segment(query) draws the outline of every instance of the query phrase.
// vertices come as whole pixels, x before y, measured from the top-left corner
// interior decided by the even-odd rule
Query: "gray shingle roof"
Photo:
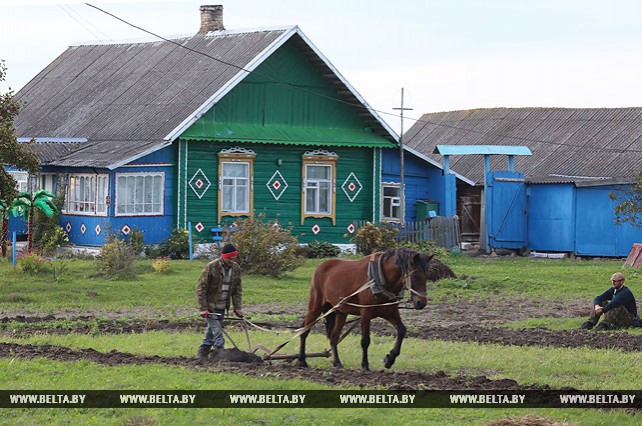
[[[116,167],[169,144],[194,120],[247,74],[237,67],[253,69],[281,43],[293,38],[321,71],[331,79],[346,100],[362,106],[365,102],[309,41],[297,27],[244,32],[236,31],[220,31],[172,40],[181,45],[215,58],[219,61],[181,47],[169,41],[138,43],[71,46],[16,94],[16,99],[25,103],[15,121],[17,136],[23,138],[85,138],[89,140],[75,150],[60,152],[62,144],[56,148],[61,155],[50,152],[46,155],[49,164],[60,166]],[[378,116],[367,111],[376,130],[394,140],[394,134]],[[355,106],[359,112],[365,107]],[[45,150],[54,145],[44,145]]]
[[[581,109],[551,108],[494,108],[445,112],[424,114],[404,135],[404,144],[442,163],[444,158],[433,152],[435,145],[525,145],[531,149],[533,156],[515,156],[515,169],[524,173],[530,182],[575,182],[579,184],[633,182],[642,168],[642,108],[609,108]],[[483,183],[483,156],[451,156],[450,166],[452,170],[478,183]],[[507,169],[506,156],[491,156],[492,170]]]
[[[16,98],[25,104],[15,121],[18,137],[75,138],[87,138],[90,143],[50,164],[58,165],[107,167],[146,151],[153,145],[160,146],[168,142],[164,138],[200,106],[238,73],[239,69],[213,60],[166,41],[142,43],[71,46],[16,94]],[[185,46],[210,55],[243,68],[287,30],[282,29],[208,36],[199,34],[186,38],[173,40]]]

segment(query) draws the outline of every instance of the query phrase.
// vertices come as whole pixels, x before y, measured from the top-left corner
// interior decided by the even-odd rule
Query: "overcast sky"
[[[406,112],[405,130],[423,113],[464,109],[499,107],[621,107],[642,106],[642,0],[312,0],[142,1],[90,0],[89,2],[141,27],[164,36],[194,34],[199,28],[199,6],[203,4],[224,4],[224,24],[227,29],[255,28],[269,26],[297,25],[375,110],[392,114],[399,105],[401,87],[405,89],[405,106],[414,109]],[[64,3],[40,0],[0,0],[0,59],[4,59],[8,70],[6,81],[0,83],[0,92],[19,89],[72,44],[122,40],[148,40],[152,38],[79,1]],[[395,130],[399,130],[399,117],[382,114]]]

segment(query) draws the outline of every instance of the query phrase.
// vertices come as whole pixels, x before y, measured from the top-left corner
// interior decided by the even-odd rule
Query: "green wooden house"
[[[316,240],[347,244],[357,221],[380,219],[380,177],[383,150],[397,147],[397,136],[297,26],[237,31],[223,29],[221,6],[201,6],[201,30],[195,35],[169,40],[140,43],[118,43],[72,46],[16,94],[26,104],[16,122],[18,137],[37,139],[44,161],[43,171],[55,183],[62,174],[69,183],[67,203],[60,220],[75,244],[102,245],[105,229],[118,230],[126,234],[134,228],[142,229],[147,243],[161,242],[169,236],[173,227],[186,228],[191,223],[197,241],[212,242],[212,228],[229,226],[239,219],[259,214],[292,230],[302,243]]]
[[[177,225],[182,227],[191,222],[200,238],[207,237],[212,227],[230,225],[240,218],[258,214],[292,229],[302,242],[320,240],[346,244],[358,220],[377,220],[380,214],[380,190],[381,150],[395,147],[396,136],[304,35],[297,26],[284,32],[261,56],[255,59],[256,66],[232,84],[228,91],[212,100],[199,117],[178,130]]]

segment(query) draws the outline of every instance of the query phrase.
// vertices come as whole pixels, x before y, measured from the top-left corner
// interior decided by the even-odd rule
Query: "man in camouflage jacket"
[[[214,347],[222,350],[225,342],[223,335],[222,320],[225,313],[230,307],[230,302],[237,317],[243,317],[242,300],[241,267],[235,262],[238,252],[232,244],[228,244],[223,247],[221,257],[207,264],[198,280],[195,290],[199,309],[199,315],[207,320],[207,329],[202,343],[197,352],[197,358],[208,358],[210,350]]]

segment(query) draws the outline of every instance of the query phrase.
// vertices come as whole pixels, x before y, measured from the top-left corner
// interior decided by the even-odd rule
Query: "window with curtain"
[[[225,213],[249,213],[250,205],[250,163],[246,162],[222,162],[221,167],[221,210]]]
[[[159,215],[163,214],[164,210],[164,173],[120,173],[116,175],[116,197],[115,212],[117,216],[124,215],[130,216]]]
[[[107,215],[106,199],[109,192],[109,176],[106,174],[79,174],[69,176],[64,211],[69,214],[94,215],[98,215],[103,216]]]
[[[255,152],[246,148],[236,147],[221,150],[218,154],[219,159],[218,168],[218,217],[219,223],[224,216],[245,216],[252,217],[253,213],[253,180]]]
[[[302,186],[303,194],[301,202],[301,225],[309,217],[317,218],[326,217],[331,219],[334,225],[336,221],[336,170],[337,162],[339,157],[334,153],[323,150],[317,150],[304,153],[302,157],[303,162],[302,177],[303,182]]]
[[[308,164],[306,167],[305,198],[305,213],[313,215],[332,214],[332,165],[314,165]]]

